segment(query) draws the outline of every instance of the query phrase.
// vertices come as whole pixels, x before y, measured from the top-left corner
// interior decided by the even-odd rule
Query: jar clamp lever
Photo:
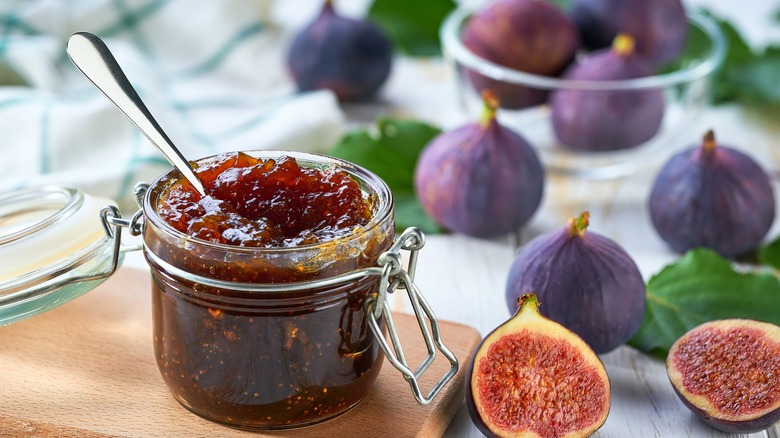
[[[375,334],[381,348],[392,365],[401,372],[410,385],[414,397],[420,404],[427,405],[456,374],[459,366],[456,356],[442,343],[438,322],[432,310],[414,282],[418,252],[424,245],[424,235],[421,230],[413,227],[405,230],[388,251],[382,254],[376,262],[381,268],[380,287],[377,295],[368,298],[364,304],[369,325]],[[406,360],[386,298],[388,293],[393,293],[397,288],[406,290],[428,350],[428,355],[414,372],[410,369]],[[446,374],[438,381],[427,395],[423,395],[419,383],[421,376],[435,360],[437,350],[441,352],[451,364]],[[392,351],[377,320],[384,316],[392,346]],[[410,252],[408,269],[404,270],[402,264],[400,250],[406,250]]]

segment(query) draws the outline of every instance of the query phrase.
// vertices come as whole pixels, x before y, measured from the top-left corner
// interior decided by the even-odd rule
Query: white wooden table
[[[484,335],[510,317],[504,301],[505,281],[517,248],[535,236],[562,226],[571,217],[586,209],[592,213],[590,230],[609,236],[623,246],[634,258],[646,279],[678,256],[668,250],[652,228],[646,206],[651,183],[657,169],[649,168],[627,178],[608,181],[584,181],[549,175],[543,204],[528,226],[521,233],[494,240],[482,240],[459,235],[430,235],[420,255],[416,280],[439,319],[461,322],[475,327]],[[664,364],[628,347],[622,348],[602,356],[612,384],[612,407],[606,423],[595,436],[608,438],[639,437],[711,437],[742,436],[780,438],[780,424],[766,432],[749,435],[728,435],[704,425],[678,400],[666,375]],[[719,127],[723,141],[751,148],[751,153],[775,170],[780,167],[780,136],[780,126],[752,116],[735,107],[723,107],[707,111],[691,129],[689,142],[693,142],[709,126]],[[473,425],[465,409],[461,406],[445,434],[447,438],[479,437],[483,436]],[[439,62],[403,64],[400,75],[449,78],[447,71]],[[375,107],[347,109],[352,119],[372,120],[376,113],[366,116],[368,110],[377,111]],[[431,110],[440,116],[457,117],[457,106],[447,106],[445,100],[440,111]],[[401,293],[391,298],[395,310],[411,311]],[[446,81],[433,80],[428,92],[441,92],[449,86]],[[125,263],[137,267],[145,266],[139,253],[129,255]],[[428,96],[409,96],[423,105]],[[778,220],[769,236],[776,236],[780,231]],[[402,107],[398,101],[390,107]],[[436,118],[427,113],[429,121]],[[780,184],[774,188],[780,194]]]
[[[541,208],[528,226],[518,235],[496,240],[480,240],[457,235],[429,236],[426,247],[421,251],[417,281],[439,318],[473,325],[484,335],[510,316],[504,302],[505,281],[517,247],[536,235],[563,226],[567,219],[585,210],[592,212],[591,230],[607,235],[622,245],[634,258],[646,279],[676,258],[657,236],[651,225],[646,206],[651,183],[658,168],[648,168],[630,177],[612,181],[590,182],[548,175],[545,197]],[[602,356],[612,383],[612,406],[606,425],[596,433],[598,437],[722,437],[728,436],[701,423],[678,400],[666,376],[664,364],[627,347]],[[464,118],[455,98],[453,75],[440,60],[417,60],[399,59],[380,103],[346,106],[345,111],[350,122],[355,125],[370,123],[379,115],[418,117],[449,128],[462,123]],[[780,170],[780,118],[757,115],[732,106],[706,110],[680,141],[680,146],[694,143],[708,127],[715,127],[720,141],[747,149],[767,167]],[[780,40],[780,29],[770,27],[770,17],[780,4],[775,0],[751,0],[748,4],[731,0],[689,0],[688,4],[705,4],[745,26],[745,33],[751,42],[762,43],[769,39]],[[465,409],[460,408],[445,435],[450,438],[477,437],[482,436],[472,424]],[[279,12],[292,25],[298,25],[312,15],[300,11],[301,2],[284,3]],[[780,424],[773,429],[749,436],[780,438]],[[401,297],[393,297],[396,310],[409,310]],[[143,261],[134,254],[126,263],[143,267]],[[769,236],[776,236],[780,228],[776,225]]]
[[[545,198],[539,212],[519,235],[490,241],[455,235],[430,236],[420,255],[417,281],[439,318],[465,323],[475,327],[484,335],[510,316],[504,301],[505,281],[517,247],[536,235],[563,226],[567,219],[586,209],[592,213],[590,230],[609,236],[620,244],[632,255],[646,279],[677,257],[667,249],[652,227],[646,205],[652,181],[658,169],[657,165],[624,179],[609,181],[583,181],[548,175]],[[678,400],[666,375],[664,364],[628,347],[622,348],[602,356],[612,383],[612,407],[606,423],[595,436],[602,437],[720,437],[730,436],[703,424]],[[378,115],[415,116],[449,128],[464,123],[465,117],[456,100],[453,75],[440,61],[401,60],[396,66],[384,95],[386,100],[382,105],[357,105],[346,108],[349,119],[355,122],[370,122]],[[680,140],[680,147],[695,143],[708,128],[715,128],[721,142],[748,149],[767,168],[780,169],[780,114],[758,114],[733,106],[706,109]],[[688,4],[705,5],[742,26],[749,41],[758,44],[780,40],[780,26],[772,26],[770,17],[780,5],[777,0],[751,0],[749,5],[731,0],[688,0]],[[483,436],[472,424],[464,407],[459,410],[445,435],[449,438]],[[780,437],[780,423],[768,431],[750,435],[757,437]],[[396,297],[396,308],[409,310],[402,297]],[[769,237],[777,236],[780,228],[776,223]]]

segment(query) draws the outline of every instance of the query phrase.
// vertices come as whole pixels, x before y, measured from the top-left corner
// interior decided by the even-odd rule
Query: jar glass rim
[[[246,247],[214,242],[202,239],[189,235],[174,228],[158,214],[155,204],[158,196],[174,181],[174,174],[177,170],[172,170],[160,176],[151,184],[144,197],[143,206],[144,216],[158,227],[175,238],[209,248],[235,253],[258,254],[282,254],[305,250],[318,249],[348,243],[372,232],[392,215],[394,202],[392,192],[385,182],[379,176],[365,168],[345,160],[318,153],[304,152],[285,150],[253,150],[249,151],[239,151],[256,158],[269,159],[277,159],[283,156],[294,158],[299,164],[312,167],[317,166],[333,167],[345,171],[360,184],[362,189],[378,195],[377,209],[369,222],[359,230],[342,237],[322,242],[286,247]],[[216,158],[219,154],[202,158],[196,161],[207,161]]]

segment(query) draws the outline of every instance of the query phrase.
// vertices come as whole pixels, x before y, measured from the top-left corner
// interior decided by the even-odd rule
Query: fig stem
[[[581,213],[578,217],[570,219],[569,224],[569,234],[572,236],[576,235],[578,236],[582,236],[585,234],[586,230],[589,225],[589,221],[590,213],[586,211]]]
[[[612,48],[616,54],[624,58],[634,52],[635,44],[634,38],[629,35],[621,33],[617,35],[613,41]]]
[[[717,145],[715,136],[714,131],[711,129],[704,134],[702,142],[702,149],[707,152],[710,152],[714,151]]]
[[[537,297],[534,293],[530,292],[526,292],[521,295],[517,298],[517,304],[520,311],[526,306],[532,305],[537,310],[539,306],[539,302]]]
[[[499,102],[498,98],[494,92],[489,89],[484,89],[481,94],[483,102],[483,110],[480,118],[480,122],[481,126],[486,127],[490,125],[495,119],[495,115],[497,110],[499,106]]]

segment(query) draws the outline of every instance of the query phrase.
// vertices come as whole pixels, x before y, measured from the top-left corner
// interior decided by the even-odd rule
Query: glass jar
[[[106,211],[118,211],[112,200],[91,196],[74,187],[45,186],[31,188],[0,194],[0,295],[0,326],[11,324],[49,310],[80,296],[98,285],[113,272],[121,261],[122,254],[110,236],[106,235],[101,219],[101,206]]]
[[[0,255],[12,262],[0,270],[0,325],[9,324],[59,306],[98,285],[117,270],[125,252],[142,249],[152,272],[153,342],[158,367],[173,396],[188,409],[212,421],[243,429],[286,429],[316,424],[345,412],[365,398],[385,359],[402,374],[418,404],[428,405],[458,372],[458,360],[442,341],[438,321],[414,281],[418,251],[424,247],[424,233],[413,227],[395,236],[392,195],[384,182],[374,174],[354,164],[324,156],[286,151],[249,152],[259,158],[293,157],[300,165],[320,168],[336,166],[357,181],[373,209],[369,223],[348,235],[323,243],[284,248],[251,248],[216,244],[176,231],[158,213],[159,200],[178,175],[170,171],[151,184],[137,183],[134,193],[141,209],[126,219],[112,201],[83,195],[77,189],[50,187],[27,189],[0,195]],[[387,299],[388,294],[404,290],[417,320],[428,354],[415,368],[407,362]],[[440,353],[451,365],[427,393],[422,391],[420,380]],[[142,236],[142,243],[123,241],[123,228],[132,236]],[[70,241],[67,247],[52,243]]]
[[[368,325],[364,303],[367,297],[377,295],[379,283],[374,276],[364,276],[322,285],[324,281],[373,266],[394,241],[393,197],[385,183],[375,175],[353,164],[323,156],[286,152],[302,166],[318,167],[337,166],[353,177],[374,205],[373,217],[366,226],[345,237],[321,243],[285,248],[252,248],[218,244],[191,237],[173,228],[158,215],[158,203],[168,187],[177,180],[173,171],[161,177],[150,186],[144,201],[144,253],[152,272],[153,341],[157,365],[173,396],[186,408],[207,419],[235,427],[251,429],[277,429],[312,425],[346,412],[365,397],[383,362],[380,347]],[[252,152],[253,156],[265,159],[279,157],[279,152]]]

